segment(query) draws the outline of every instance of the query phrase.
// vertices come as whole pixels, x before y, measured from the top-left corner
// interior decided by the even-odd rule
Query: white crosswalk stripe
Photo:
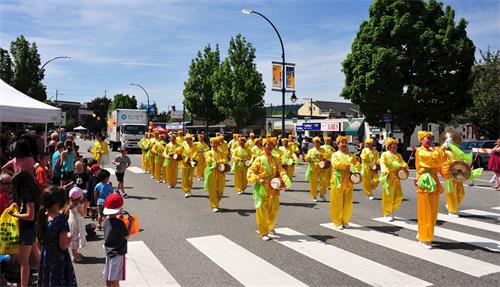
[[[141,174],[145,172],[142,170],[143,169],[138,167],[132,166],[130,167],[129,167],[126,169],[132,172],[137,174]]]
[[[192,238],[187,239],[192,245],[241,283],[245,286],[308,286],[287,273],[248,251],[220,234],[211,236]]]
[[[454,241],[461,242],[476,246],[490,250],[496,252],[500,252],[500,241],[490,239],[466,233],[456,231],[436,226],[434,229],[435,236],[447,239]],[[392,222],[388,222],[383,218],[374,218],[373,220],[385,223],[416,231],[418,231],[418,227],[417,223],[413,222],[401,218],[397,218]]]
[[[273,239],[277,242],[310,258],[372,286],[430,286],[433,284],[420,279],[365,258],[323,242],[288,228],[280,228],[275,230],[280,237]]]
[[[469,209],[465,210],[460,210],[459,212],[473,215],[491,217],[496,218],[500,218],[500,214],[498,213],[474,209]]]
[[[499,210],[500,210],[500,206],[498,207],[492,207],[492,209]]]
[[[147,287],[166,286],[180,286],[172,276],[164,267],[151,250],[147,247],[145,243],[141,241],[129,241],[128,244],[126,268],[126,280],[121,282],[121,286]]]
[[[456,224],[484,230],[493,232],[498,233],[500,233],[500,225],[496,224],[493,224],[475,220],[473,220],[461,217],[455,217],[445,214],[438,214],[438,220],[449,222]]]
[[[341,231],[336,229],[332,223],[325,224],[321,224],[321,226],[373,243],[411,256],[437,264],[472,276],[479,277],[493,273],[500,272],[500,266],[494,265],[489,263],[455,253],[440,249],[426,250],[417,245],[416,240],[411,240],[381,232],[358,225],[351,222],[348,228]]]

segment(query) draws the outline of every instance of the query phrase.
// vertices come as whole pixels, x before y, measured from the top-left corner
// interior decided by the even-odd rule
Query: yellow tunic
[[[450,165],[453,161],[459,160],[457,156],[452,152],[446,149],[445,153],[446,157],[446,162],[442,166],[442,170],[441,172],[445,180],[449,180],[451,185],[451,190],[446,192],[446,201],[448,212],[453,213],[457,213],[461,203],[464,198],[464,187],[463,183],[455,181],[451,177],[449,173],[449,169]]]
[[[98,162],[100,165],[103,158],[103,156],[105,156],[109,154],[109,148],[107,142],[103,141],[96,141],[94,144],[92,151],[92,153],[97,162]]]
[[[158,141],[157,140],[155,144],[152,148],[151,152],[154,156],[154,167],[155,165],[153,177],[159,182],[162,180],[162,168],[164,160],[163,154],[165,147],[165,143],[162,139]]]
[[[212,173],[207,177],[207,171],[205,171],[206,181],[205,186],[209,194],[209,199],[211,208],[218,208],[224,192],[226,176],[226,173],[218,170],[218,164],[227,164],[227,154],[220,151],[214,151],[213,149],[205,152],[205,157],[207,165],[207,169],[212,169]]]
[[[147,151],[146,146],[147,148],[147,140],[148,140],[144,135],[138,143],[139,148],[140,146],[141,152],[141,167],[144,172],[146,172],[148,171],[146,157]]]
[[[423,242],[431,242],[434,238],[434,228],[437,220],[437,216],[439,208],[439,195],[443,190],[437,174],[440,166],[446,161],[446,156],[443,147],[438,147],[433,150],[428,149],[424,147],[417,148],[415,160],[417,175],[417,181],[428,172],[435,182],[437,186],[436,190],[432,191],[428,191],[420,187],[417,188],[417,205],[418,227],[418,232],[419,240]]]
[[[279,177],[285,182],[290,182],[285,170],[281,168],[280,160],[272,156],[263,155],[256,158],[248,171],[248,181],[255,184],[259,182],[260,178],[266,181],[263,185],[265,189],[266,193],[260,206],[256,208],[256,221],[259,233],[261,236],[266,235],[275,228],[280,206],[279,197],[279,191],[271,189],[270,182],[272,178]],[[265,166],[267,161],[269,169]]]
[[[263,147],[260,147],[256,145],[254,145],[252,149],[251,148],[252,154],[254,159],[259,156],[264,154],[264,150]]]
[[[362,174],[363,192],[367,197],[372,196],[374,190],[378,185],[378,180],[379,176],[376,171],[374,171],[369,167],[373,164],[380,164],[380,157],[378,152],[375,148],[374,150],[367,147],[362,150],[361,154],[362,168]]]
[[[198,162],[195,173],[198,178],[202,179],[204,175],[204,170],[206,167],[206,163],[204,153],[211,149],[209,147],[205,142],[195,142],[194,145],[197,152],[197,158]]]
[[[353,154],[346,152],[339,151],[334,152],[331,159],[332,165],[332,169],[333,173],[331,181],[330,210],[332,221],[336,226],[347,225],[349,222],[352,215],[353,203],[353,184],[350,179],[351,169],[355,169],[359,172],[360,165],[356,158]]]
[[[177,184],[178,170],[179,160],[175,160],[171,157],[175,154],[182,155],[182,146],[177,144],[177,142],[173,143],[174,142],[167,143],[167,147],[164,152],[164,156],[167,161],[165,172],[163,174],[164,179],[169,186],[174,186]]]
[[[391,215],[394,211],[398,210],[401,203],[403,199],[403,194],[400,180],[397,174],[400,169],[408,169],[408,167],[399,153],[393,153],[389,151],[384,151],[380,159],[381,176],[386,178],[387,184],[382,184],[382,211],[385,217]]]
[[[148,140],[148,150],[150,150],[149,154],[149,158],[147,159],[149,167],[150,167],[151,174],[153,177],[155,170],[155,157],[151,150],[155,144],[157,140],[156,138],[152,138]]]
[[[193,184],[193,180],[195,168],[191,164],[191,160],[197,160],[198,156],[197,155],[197,150],[193,143],[190,145],[185,141],[182,146],[182,150],[181,152],[183,160],[181,165],[182,175],[181,173],[182,181],[182,191],[185,193],[191,192]]]
[[[328,173],[324,171],[319,166],[320,161],[329,161],[324,156],[324,150],[320,147],[319,149],[314,147],[309,150],[304,158],[304,160],[309,162],[308,170],[306,172],[306,180],[309,180],[310,184],[310,193],[313,199],[316,199],[318,191],[318,182],[320,186],[320,195],[325,196],[326,194],[328,182],[327,183]]]
[[[287,165],[286,171],[289,178],[292,179],[294,175],[295,165],[298,159],[294,152],[293,146],[289,145],[285,148],[284,146],[279,147],[280,150],[282,155],[281,161],[282,163]],[[289,164],[291,160],[292,164]]]
[[[234,168],[234,172],[235,190],[237,193],[244,192],[248,184],[247,175],[248,167],[245,166],[245,161],[252,159],[252,154],[249,148],[245,147],[238,146],[238,147],[233,148],[232,157]]]

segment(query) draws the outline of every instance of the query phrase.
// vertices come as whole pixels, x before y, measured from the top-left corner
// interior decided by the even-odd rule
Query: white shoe
[[[349,226],[348,222],[347,224],[343,224],[343,228],[345,229],[349,227]]]
[[[384,218],[387,222],[391,222],[395,220],[394,219],[392,216],[388,215],[389,216],[384,216]]]
[[[216,213],[220,210],[218,208],[213,208],[213,213]]]
[[[185,198],[187,198],[191,197],[191,193],[189,192],[185,194]]]
[[[236,194],[241,195],[245,192],[241,191]]]
[[[448,206],[449,205],[445,204],[446,209],[448,210]]]
[[[459,215],[457,213],[453,213],[449,212],[448,215],[455,218],[459,218]]]
[[[318,202],[318,199],[317,198],[313,198],[313,202]]]
[[[263,235],[262,238],[262,240],[267,241],[271,240],[269,239],[271,238],[267,235]]]
[[[431,244],[427,242],[423,242],[419,241],[419,245],[423,248],[428,250],[432,249],[432,245]]]
[[[373,196],[369,196],[368,199],[370,200],[374,200],[374,197]]]
[[[153,179],[155,177],[151,175],[151,179]]]
[[[418,232],[416,236],[417,241],[419,241],[419,237]]]
[[[324,202],[326,202],[326,197],[324,195],[320,195],[321,200]]]
[[[276,233],[275,229],[271,229],[270,231],[269,229],[269,235],[276,235]]]
[[[339,230],[343,230],[345,228],[341,225],[339,225],[335,227],[337,228],[335,229]]]

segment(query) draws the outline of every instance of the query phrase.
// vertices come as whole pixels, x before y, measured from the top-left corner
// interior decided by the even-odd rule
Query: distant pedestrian
[[[127,194],[124,189],[124,178],[126,169],[131,165],[131,161],[129,157],[127,155],[127,150],[124,146],[120,146],[120,155],[116,157],[112,163],[115,165],[115,173],[118,183],[117,189],[122,191],[123,197],[127,199]]]
[[[494,188],[496,190],[500,190],[500,137],[496,142],[496,146],[492,149],[489,160],[488,161],[488,169],[493,171],[496,178],[496,184]]]

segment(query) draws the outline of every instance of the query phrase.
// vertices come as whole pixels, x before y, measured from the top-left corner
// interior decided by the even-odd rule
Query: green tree
[[[119,93],[121,94],[118,94],[114,95],[113,99],[110,105],[109,106],[109,111],[121,108],[122,109],[137,109],[137,101],[135,97],[135,96],[130,97],[128,94]]]
[[[84,121],[86,126],[90,132],[98,133],[96,132],[105,132],[107,127],[107,116],[108,108],[111,104],[112,101],[106,97],[97,97],[87,104],[87,109],[92,110],[94,114],[86,116]]]
[[[488,49],[486,52],[480,51],[481,57],[473,68],[473,85],[471,91],[473,101],[472,105],[468,106],[464,113],[456,115],[454,122],[458,124],[467,122],[472,123],[480,129],[487,137],[495,139],[500,137],[500,83],[499,79],[500,71],[500,49],[493,53]]]
[[[73,130],[76,126],[76,121],[73,119],[68,119],[66,122],[65,126],[66,130],[70,131]]]
[[[215,90],[214,99],[219,108],[226,117],[233,117],[238,128],[240,129],[254,123],[259,118],[265,116],[264,102],[265,86],[262,79],[262,75],[257,71],[255,63],[255,49],[251,43],[247,42],[240,33],[234,38],[232,37],[229,44],[228,56],[222,63],[215,73]]]
[[[342,69],[346,77],[341,96],[360,106],[361,110],[372,125],[382,124],[384,115],[390,110],[393,117],[393,123],[401,128],[404,133],[404,141],[407,145],[417,124],[429,122],[449,121],[453,112],[462,112],[471,101],[471,96],[468,92],[471,86],[471,68],[474,62],[475,47],[465,31],[467,23],[462,17],[456,25],[454,18],[454,11],[449,5],[443,12],[442,3],[431,0],[427,3],[421,0],[375,0],[369,8],[369,19],[363,22],[352,45],[352,50],[342,64]]]
[[[184,84],[185,87],[183,91],[185,108],[193,115],[193,117],[202,121],[206,130],[210,124],[211,125],[216,124],[225,119],[224,115],[220,111],[214,101],[214,74],[220,64],[220,54],[218,44],[214,50],[211,49],[210,45],[208,45],[204,48],[203,53],[199,51],[196,58],[192,60],[189,70],[189,78]]]
[[[14,66],[14,72],[11,83],[13,87],[31,97],[40,101],[43,101],[47,99],[45,86],[41,82],[44,77],[44,71],[39,69],[41,62],[36,43],[31,43],[28,41],[21,34],[16,40],[11,43],[10,50]]]
[[[12,62],[8,50],[2,49],[4,48],[0,48],[0,79],[1,79],[8,84],[11,84],[14,74]]]

